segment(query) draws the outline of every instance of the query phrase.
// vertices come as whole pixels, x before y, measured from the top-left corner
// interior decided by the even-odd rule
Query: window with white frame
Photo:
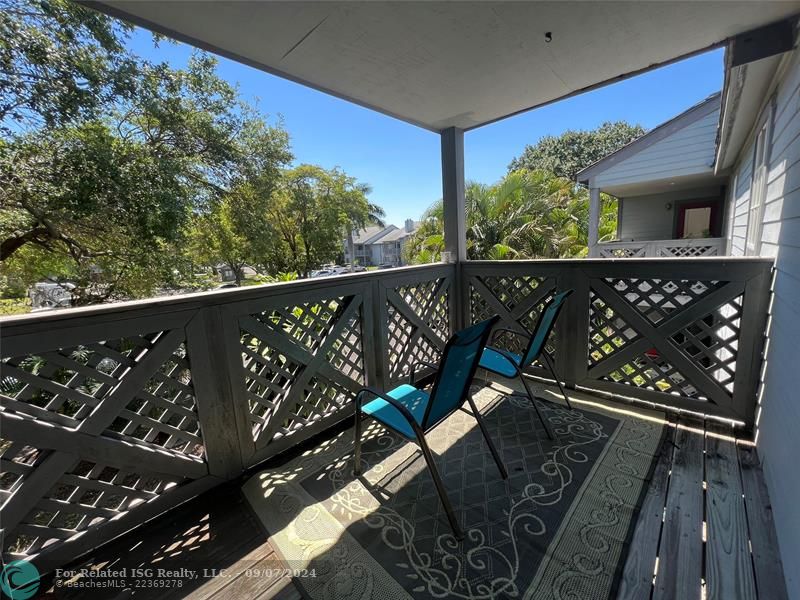
[[[749,255],[758,255],[760,251],[763,223],[763,210],[766,193],[768,162],[768,150],[769,118],[765,118],[763,123],[758,132],[755,143],[752,183],[746,237],[745,253]]]

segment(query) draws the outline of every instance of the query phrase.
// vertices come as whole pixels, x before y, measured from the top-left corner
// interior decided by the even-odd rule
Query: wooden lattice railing
[[[726,238],[688,238],[686,239],[639,241],[633,242],[609,242],[599,243],[594,249],[593,255],[604,258],[663,257],[670,258],[689,258],[719,256],[725,255]]]
[[[351,415],[354,393],[365,384],[386,388],[404,379],[417,360],[436,362],[452,330],[498,313],[507,325],[531,331],[543,305],[557,288],[575,288],[547,348],[566,382],[752,423],[768,303],[771,261],[748,259],[474,262],[461,265],[432,265],[7,318],[1,322],[0,497],[5,558],[34,558],[40,570],[52,569],[193,496],[298,443]],[[520,341],[513,336],[503,343],[518,349]],[[548,375],[535,365],[533,374]]]
[[[17,317],[2,321],[0,501],[2,505],[3,551],[7,558],[35,558],[39,570],[53,568],[222,481],[239,476],[246,469],[351,415],[354,393],[364,385],[386,386],[406,376],[409,363],[419,359],[436,360],[452,329],[454,266],[435,265],[420,267]]]
[[[570,385],[600,390],[753,425],[761,357],[764,346],[772,262],[762,259],[645,260],[610,261],[600,260],[505,262],[475,262],[465,264],[460,271],[473,322],[498,313],[506,326],[531,332],[543,304],[556,289],[573,288],[576,292],[570,297],[548,344],[559,373]],[[521,340],[509,340],[510,350],[518,350]],[[531,372],[546,377],[546,372],[535,365]]]

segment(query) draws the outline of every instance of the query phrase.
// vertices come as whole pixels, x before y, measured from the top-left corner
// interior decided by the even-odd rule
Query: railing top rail
[[[679,246],[690,245],[711,245],[724,243],[727,238],[717,237],[709,238],[695,238],[673,239],[640,240],[632,241],[618,240],[602,242],[598,242],[598,246],[609,247],[614,247],[637,246],[651,244]]]
[[[61,321],[101,315],[123,315],[145,311],[176,312],[257,299],[288,293],[300,293],[317,289],[365,283],[370,281],[388,279],[416,273],[452,268],[449,263],[436,263],[357,273],[353,273],[310,279],[271,283],[261,285],[219,290],[214,290],[120,302],[116,303],[62,309],[45,312],[0,317],[0,328],[15,327],[31,324],[54,323]]]
[[[650,264],[659,265],[679,263],[685,265],[701,261],[705,264],[717,263],[723,266],[727,264],[735,265],[740,264],[762,264],[770,267],[775,263],[773,258],[749,256],[745,257],[719,256],[704,256],[702,257],[642,257],[620,258],[603,257],[593,258],[555,259],[497,260],[469,260],[461,263],[466,266],[488,266],[493,265],[502,266],[521,265],[554,266],[562,266],[566,267],[573,266],[598,265],[613,263],[620,263],[624,264],[635,263],[642,265]]]

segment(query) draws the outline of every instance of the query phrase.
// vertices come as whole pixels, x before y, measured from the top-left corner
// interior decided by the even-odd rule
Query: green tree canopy
[[[640,125],[632,125],[624,121],[604,123],[594,130],[568,130],[557,136],[548,135],[543,137],[534,145],[527,145],[521,156],[514,158],[509,165],[509,171],[515,171],[519,169],[548,171],[573,181],[579,171],[618,149],[646,132]]]
[[[588,240],[588,191],[568,179],[540,170],[534,171],[520,170],[508,174],[493,186],[471,182],[466,187],[467,254],[469,259],[566,258],[586,255]],[[407,257],[411,262],[422,263],[439,260],[443,246],[443,225],[441,200],[426,212],[422,219],[422,225],[407,245]],[[602,200],[600,236],[606,238],[614,236],[616,226],[616,202],[604,194]]]
[[[323,264],[338,259],[342,253],[342,232],[356,224],[364,222],[381,209],[369,203],[366,194],[369,188],[338,169],[326,170],[314,165],[301,165],[284,173],[279,187],[273,195],[267,211],[268,219],[279,233],[288,250],[291,261],[291,269],[304,277]]]
[[[209,212],[243,182],[257,187],[261,196],[270,197],[283,168],[291,159],[287,135],[280,123],[271,126],[251,107],[241,101],[237,89],[217,76],[215,58],[196,52],[183,70],[144,61],[124,49],[125,28],[71,3],[9,2],[10,11],[2,15],[2,67],[12,71],[15,87],[4,86],[4,123],[14,125],[4,129],[0,147],[0,276],[27,285],[45,279],[76,284],[75,303],[87,303],[146,295],[161,287],[172,287],[189,269],[184,234],[192,216]],[[96,74],[125,65],[126,87],[93,85],[85,71],[71,72],[81,89],[93,90],[90,99],[73,94],[63,101],[36,89],[38,78],[17,75],[37,71],[44,80],[60,66],[51,64],[56,59],[61,66],[93,62]],[[11,37],[16,33],[37,36],[36,49]],[[46,95],[49,103],[35,99],[40,93]],[[69,76],[63,84],[71,89]]]
[[[137,63],[125,49],[124,42],[133,27],[67,0],[0,0],[0,129],[7,131],[34,127],[63,125],[84,118],[93,118],[102,112],[107,103],[120,97],[129,98],[135,94],[137,79]]]

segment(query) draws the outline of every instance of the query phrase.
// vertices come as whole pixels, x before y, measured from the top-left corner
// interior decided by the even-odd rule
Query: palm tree
[[[380,227],[384,227],[385,212],[383,208],[375,204],[368,201],[366,197],[372,192],[372,188],[368,184],[358,183],[354,185],[353,194],[353,202],[349,203],[346,212],[346,231],[350,260],[350,270],[353,271],[355,266],[354,239],[353,232],[359,230],[363,229],[370,225],[376,225]]]
[[[509,258],[519,254],[516,244],[530,224],[530,205],[529,182],[525,172],[516,172],[508,175],[496,185],[490,186],[472,182],[468,184],[465,193],[467,227],[468,255],[475,259],[504,256]]]
[[[472,182],[467,185],[465,192],[467,231],[467,255],[472,259],[557,258],[581,256],[587,254],[589,201],[587,191],[570,180],[542,170],[532,171],[521,170],[510,173],[495,185],[488,185]],[[418,263],[439,260],[443,246],[443,206],[439,201],[424,214],[421,228],[407,246],[408,260]],[[603,194],[601,218],[601,235],[612,237],[616,229],[616,208],[613,200]]]
[[[441,260],[441,254],[444,249],[443,227],[444,223],[443,212],[443,201],[439,199],[425,211],[420,220],[420,224],[415,233],[410,237],[405,246],[404,252],[407,263],[422,264],[434,262]]]

